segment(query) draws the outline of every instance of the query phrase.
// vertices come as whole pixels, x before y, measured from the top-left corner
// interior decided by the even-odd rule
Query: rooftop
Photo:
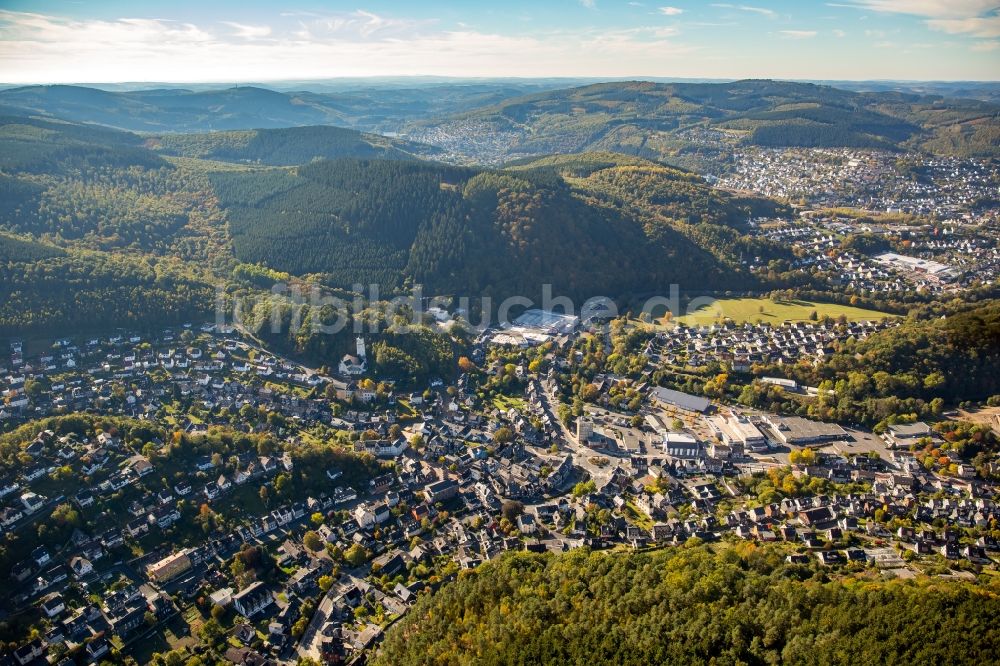
[[[662,387],[657,387],[653,389],[653,396],[662,402],[674,405],[686,410],[692,411],[703,412],[707,410],[711,403],[709,399],[684,393],[679,391]]]

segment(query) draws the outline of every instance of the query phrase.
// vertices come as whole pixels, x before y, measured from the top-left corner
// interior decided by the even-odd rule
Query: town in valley
[[[979,666],[1000,661],[1000,23],[997,0],[760,0],[754,3],[575,0],[476,2],[217,2],[6,0],[0,7],[0,666],[563,666],[882,664]]]
[[[23,464],[1,482],[3,534],[17,537],[5,560],[17,585],[6,587],[8,605],[45,626],[45,632],[13,652],[19,663],[81,647],[96,661],[110,650],[140,655],[192,646],[211,632],[231,632],[226,656],[233,661],[348,660],[365,653],[421,594],[510,550],[637,549],[739,540],[783,544],[789,562],[910,577],[923,573],[961,577],[996,568],[996,458],[948,448],[958,437],[996,442],[1000,408],[984,407],[968,415],[935,410],[933,423],[903,419],[872,429],[827,423],[655,385],[650,379],[657,370],[682,374],[707,365],[754,378],[752,383],[794,401],[815,402],[835,389],[759,374],[771,364],[815,364],[847,338],[860,339],[898,325],[894,318],[864,319],[828,316],[771,324],[727,319],[673,327],[531,310],[510,325],[479,332],[454,379],[400,389],[393,380],[371,377],[363,335],[336,368],[313,369],[264,348],[231,326],[187,324],[148,335],[61,339],[48,346],[14,342],[3,365],[3,425],[42,423],[18,455]],[[626,347],[641,336],[624,373],[608,367],[588,378],[583,397],[568,401],[566,386],[597,349]],[[435,326],[456,323],[439,309]]]

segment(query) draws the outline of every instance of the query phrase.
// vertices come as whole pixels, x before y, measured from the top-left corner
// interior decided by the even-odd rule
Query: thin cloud
[[[659,13],[668,16],[674,16],[682,14],[684,10],[676,7],[668,6],[663,6],[658,8]]]
[[[259,26],[247,25],[234,22],[224,21],[224,24],[234,29],[235,36],[247,39],[257,39],[269,36],[273,30],[268,26]]]
[[[997,0],[855,0],[849,3],[827,3],[828,6],[841,7],[849,7],[883,13],[896,13],[931,18],[968,18],[984,15],[997,9]]]
[[[336,38],[342,39],[401,38],[414,36],[431,27],[437,22],[433,20],[422,20],[388,17],[361,10],[348,13],[321,16],[302,23],[303,29],[313,39]]]
[[[674,26],[669,27],[653,28],[652,32],[655,37],[663,39],[676,36],[680,34],[680,29]]]
[[[229,81],[395,75],[490,76],[530,76],[534,75],[619,77],[624,76],[657,76],[666,71],[696,74],[689,69],[695,47],[674,41],[678,28],[668,27],[616,30],[552,31],[531,35],[494,34],[467,28],[444,30],[433,21],[398,19],[366,12],[321,16],[289,17],[290,25],[272,27],[266,36],[260,26],[216,24],[214,28],[170,21],[141,19],[87,20],[0,10],[0,80],[12,83],[151,80],[166,81]]]
[[[48,43],[57,44],[62,41],[100,48],[107,46],[157,42],[164,45],[180,43],[204,44],[214,40],[211,33],[189,23],[157,19],[123,18],[114,21],[96,20],[81,20],[51,17],[43,14],[15,12],[0,9],[0,45],[5,45],[11,40],[28,35],[43,44]],[[30,43],[25,45],[30,49]]]
[[[970,46],[971,51],[984,52],[991,52],[1000,49],[1000,41],[986,41],[982,42],[977,42]]]
[[[718,8],[734,9],[746,12],[753,13],[771,18],[773,18],[777,16],[776,12],[770,9],[756,6],[736,5],[725,3],[714,3],[710,6]]]
[[[993,79],[994,37],[955,39],[960,55],[920,58],[900,56],[901,50],[874,56],[873,42],[911,42],[891,31],[867,40],[868,44],[845,60],[818,57],[813,53],[789,58],[795,31],[779,35],[780,22],[771,34],[775,47],[763,46],[748,53],[726,39],[735,30],[714,30],[717,23],[744,29],[750,6],[726,4],[711,32],[696,43],[688,34],[704,34],[707,23],[686,22],[681,26],[643,27],[616,29],[610,27],[545,29],[517,32],[365,11],[274,13],[270,20],[256,19],[254,24],[215,21],[202,24],[146,18],[84,19],[0,9],[0,81],[11,83],[156,81],[177,82],[263,81],[344,77],[428,75],[491,77],[526,76],[650,77],[781,78],[974,78]],[[827,26],[816,37],[836,34]],[[648,3],[646,11],[655,13],[659,3]]]
[[[1000,37],[1000,15],[988,17],[976,17],[960,19],[932,19],[927,21],[928,26],[932,29],[950,34],[967,34],[979,38],[991,38]]]
[[[816,37],[818,32],[814,30],[782,30],[778,32],[785,38],[795,40],[810,39]]]
[[[922,18],[929,29],[950,34],[964,34],[980,38],[992,38],[1000,36],[1000,18],[998,0],[857,0],[852,3],[826,3],[830,6],[852,8],[876,12],[908,15]]]

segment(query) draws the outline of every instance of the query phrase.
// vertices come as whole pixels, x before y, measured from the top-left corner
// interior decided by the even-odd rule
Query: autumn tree
[[[305,533],[303,539],[303,543],[307,549],[313,552],[317,552],[323,549],[323,541],[317,532],[310,530]]]
[[[355,543],[344,553],[344,559],[346,563],[353,567],[358,567],[368,560],[369,554],[365,548],[359,544]]]
[[[522,503],[516,500],[508,500],[503,502],[501,510],[501,515],[511,523],[512,523],[522,514],[524,507]]]

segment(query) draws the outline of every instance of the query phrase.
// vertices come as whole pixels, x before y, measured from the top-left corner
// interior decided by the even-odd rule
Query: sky
[[[845,80],[1000,80],[1000,0],[754,0],[725,2],[594,0],[384,1],[292,0],[264,2],[257,0],[158,0],[153,2],[101,0],[0,0],[0,83],[229,82],[371,76],[538,77],[594,77],[761,78]]]

